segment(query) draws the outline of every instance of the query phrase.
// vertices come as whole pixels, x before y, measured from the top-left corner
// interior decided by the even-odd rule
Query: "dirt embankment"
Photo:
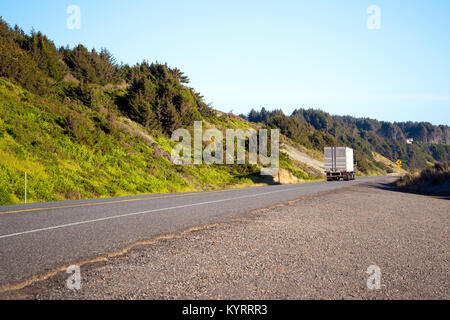
[[[309,167],[313,168],[315,170],[319,173],[323,175],[325,170],[324,163],[315,159],[307,154],[291,146],[284,143],[282,144],[281,145],[281,152],[285,153],[286,154],[292,159],[299,162],[304,164]]]

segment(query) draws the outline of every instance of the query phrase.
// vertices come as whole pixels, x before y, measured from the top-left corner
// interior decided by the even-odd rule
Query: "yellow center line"
[[[58,209],[67,208],[78,207],[89,206],[107,204],[118,203],[129,202],[146,200],[157,199],[176,197],[180,197],[189,195],[193,195],[196,193],[191,193],[189,194],[178,195],[151,197],[143,198],[127,199],[121,200],[109,201],[94,203],[88,203],[73,205],[58,206],[50,207],[35,208],[18,210],[2,212],[0,212],[0,214],[16,213],[23,212],[39,211],[53,209]]]
[[[187,196],[192,195],[196,195],[208,193],[221,192],[228,191],[237,190],[237,188],[231,188],[233,189],[220,190],[201,192],[189,193],[178,195],[171,195],[161,196],[142,198],[128,199],[111,201],[92,203],[88,203],[73,205],[58,206],[50,207],[34,208],[18,210],[10,211],[0,212],[0,215],[4,214],[15,213],[26,212],[39,211],[55,209],[71,208],[75,207],[92,206],[97,205],[108,204],[128,202],[148,200],[168,198],[173,198]]]

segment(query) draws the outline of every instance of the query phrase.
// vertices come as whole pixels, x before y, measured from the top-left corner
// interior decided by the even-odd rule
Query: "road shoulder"
[[[0,298],[53,299],[281,299],[449,299],[449,263],[448,240],[450,235],[448,209],[448,200],[386,190],[381,183],[366,183],[307,197],[296,201],[255,212],[251,218],[235,219],[231,222],[190,230],[178,236],[162,238],[154,242],[135,247],[125,254],[106,261],[83,265],[81,269],[81,290],[69,290],[66,286],[67,273],[61,272],[46,280],[37,282],[23,289],[1,294]],[[369,290],[367,286],[368,268],[375,265],[381,270],[381,290]]]

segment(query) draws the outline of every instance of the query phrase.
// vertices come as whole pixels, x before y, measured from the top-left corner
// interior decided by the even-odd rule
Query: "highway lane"
[[[136,242],[153,238],[158,235],[176,233],[191,227],[226,221],[231,218],[245,216],[251,211],[298,198],[305,195],[339,188],[359,183],[381,179],[377,178],[360,178],[355,181],[345,182],[327,182],[232,189],[209,192],[198,192],[150,195],[114,198],[42,203],[0,207],[0,287],[25,281],[33,275],[45,273],[60,267],[116,251]]]

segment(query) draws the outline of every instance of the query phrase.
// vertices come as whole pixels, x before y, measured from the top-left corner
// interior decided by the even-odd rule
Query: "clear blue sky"
[[[345,114],[391,121],[428,121],[435,124],[450,124],[450,1],[375,0],[281,1],[222,1],[208,0],[202,1],[86,0],[15,0],[0,2],[0,15],[11,25],[17,24],[27,32],[34,28],[41,31],[54,40],[57,46],[83,44],[89,48],[107,47],[119,61],[131,64],[144,60],[165,62],[184,71],[191,79],[191,85],[219,110],[246,113],[252,108],[280,108],[288,114],[298,107],[319,108],[333,114]],[[66,27],[67,7],[74,4],[81,8],[81,30],[71,30]],[[378,5],[381,10],[381,30],[369,30],[366,25],[368,5]]]

